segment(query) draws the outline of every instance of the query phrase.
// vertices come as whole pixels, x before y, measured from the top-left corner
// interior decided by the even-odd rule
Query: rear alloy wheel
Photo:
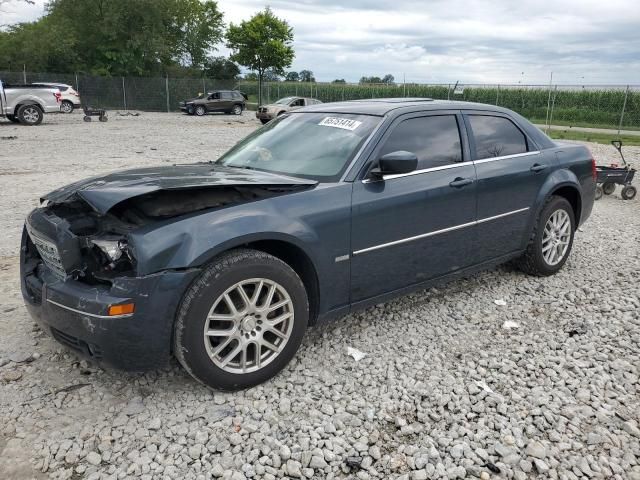
[[[72,102],[68,100],[63,100],[65,101],[62,101],[60,109],[62,113],[68,114],[73,112],[74,108],[74,106]]]
[[[624,200],[631,200],[636,197],[637,191],[636,187],[631,185],[627,185],[622,189],[621,194],[621,195]]]
[[[231,113],[232,113],[235,115],[241,115],[243,110],[242,106],[237,104],[233,106]]]
[[[251,387],[276,375],[293,357],[301,342],[308,323],[308,303],[306,291],[298,275],[286,264],[277,258],[260,251],[244,249],[231,251],[223,255],[206,269],[185,295],[175,325],[175,355],[188,372],[198,380],[209,387],[224,390],[234,390]]]
[[[603,193],[606,195],[610,195],[614,193],[616,187],[614,183],[610,182],[606,182],[602,185]]]
[[[31,104],[32,105],[23,105],[18,109],[17,113],[17,117],[21,124],[31,126],[38,125],[42,122],[43,118],[43,112],[39,106]]]
[[[575,220],[572,206],[564,197],[552,196],[547,201],[537,221],[533,237],[524,254],[519,260],[519,265],[522,270],[532,275],[545,276],[551,275],[560,270],[568,258],[572,247],[575,230]]]
[[[206,114],[206,109],[204,106],[200,105],[196,107],[194,111],[196,116],[202,116]]]

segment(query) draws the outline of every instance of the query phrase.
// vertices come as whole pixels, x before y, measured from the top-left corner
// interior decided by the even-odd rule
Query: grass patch
[[[605,144],[610,144],[612,140],[621,140],[624,146],[640,146],[640,136],[632,135],[620,135],[601,133],[586,132],[571,130],[551,130],[547,133],[551,138],[561,140],[571,140],[584,141]]]

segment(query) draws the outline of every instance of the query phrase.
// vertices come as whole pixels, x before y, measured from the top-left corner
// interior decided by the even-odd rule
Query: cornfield
[[[640,89],[623,86],[615,87],[571,86],[528,86],[503,85],[467,86],[459,93],[454,93],[454,85],[426,85],[420,84],[368,85],[288,82],[274,82],[263,84],[263,102],[268,103],[287,96],[303,96],[316,98],[324,102],[330,102],[371,98],[408,97],[422,97],[484,103],[506,107],[519,113],[534,123],[545,124],[549,118],[551,124],[603,128],[640,129]],[[257,100],[258,87],[256,82],[241,82],[238,87],[243,92],[249,94],[252,100]]]

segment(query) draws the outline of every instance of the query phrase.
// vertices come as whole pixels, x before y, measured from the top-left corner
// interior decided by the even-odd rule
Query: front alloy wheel
[[[241,105],[236,105],[238,104],[234,105],[232,109],[232,113],[235,115],[241,115],[243,110]]]
[[[205,348],[214,364],[223,370],[232,373],[245,373],[258,370],[273,361],[286,345],[290,337],[294,321],[293,303],[288,293],[280,284],[265,278],[255,278],[236,283],[225,291],[215,302],[210,311],[205,322],[204,335]]]
[[[195,108],[195,114],[198,116],[202,116],[206,114],[206,109],[204,106],[200,105]]]
[[[174,329],[174,352],[178,360],[192,376],[209,387],[224,390],[234,390],[251,387],[272,377],[282,370],[295,354],[302,340],[309,319],[309,310],[306,290],[296,272],[280,259],[261,251],[240,248],[223,254],[210,264],[184,295]]]

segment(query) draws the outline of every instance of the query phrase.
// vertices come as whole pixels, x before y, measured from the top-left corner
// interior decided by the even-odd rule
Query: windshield
[[[376,116],[327,113],[295,113],[282,116],[264,126],[240,142],[220,158],[216,163],[227,166],[260,170],[312,179],[322,182],[333,182],[339,179],[360,147],[381,119]]]
[[[276,101],[275,104],[278,104],[287,105],[296,97],[286,97]]]

